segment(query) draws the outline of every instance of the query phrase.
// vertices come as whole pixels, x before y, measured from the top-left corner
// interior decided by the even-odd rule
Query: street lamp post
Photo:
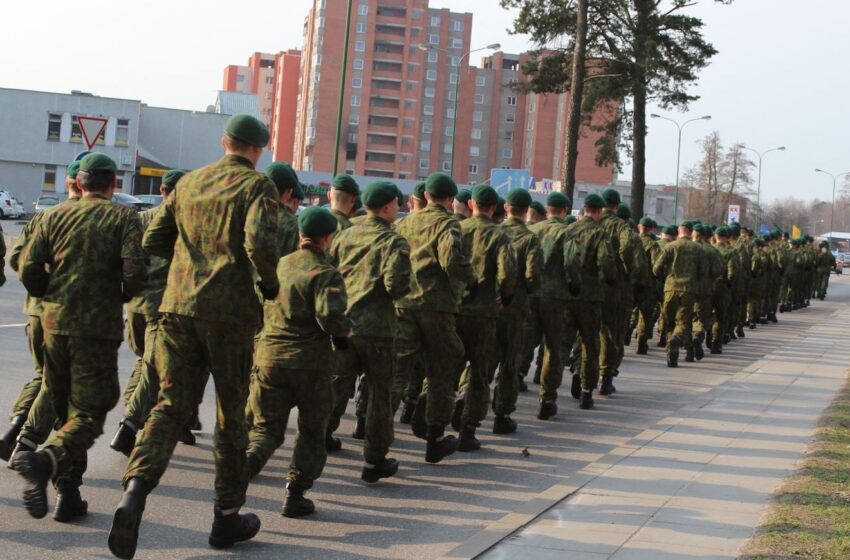
[[[686,121],[681,124],[676,120],[653,113],[649,116],[652,118],[660,119],[668,121],[672,123],[677,127],[678,131],[677,165],[676,170],[676,181],[674,205],[674,223],[678,223],[679,188],[680,163],[682,136],[683,128],[690,123],[701,120],[710,120],[712,117],[708,115]]]
[[[757,205],[756,209],[755,232],[758,233],[760,222],[761,207],[760,206],[760,195],[762,171],[762,162],[764,155],[770,152],[777,151],[783,151],[787,148],[783,146],[770,149],[763,152],[759,152],[756,150],[742,145],[741,148],[752,152],[758,156],[759,162],[758,166],[759,170],[757,188]]]
[[[831,177],[833,181],[832,190],[832,204],[831,208],[830,229],[830,237],[829,241],[831,242],[834,229],[834,220],[835,198],[835,194],[837,179],[842,176],[850,175],[850,171],[842,173],[837,174],[833,174],[827,171],[817,168],[816,167],[815,172],[825,174]]]
[[[461,55],[458,62],[457,81],[455,82],[454,95],[455,99],[454,104],[454,117],[452,120],[451,132],[452,130],[451,140],[450,169],[449,173],[453,175],[455,152],[456,123],[458,118],[459,92],[459,87],[461,80],[462,65],[464,60],[469,57],[472,53],[484,50],[496,50],[502,46],[498,43],[494,43],[483,47],[471,50]],[[446,55],[451,56],[451,54],[448,50],[430,45],[419,44],[418,48],[424,51],[435,50],[444,52]]]

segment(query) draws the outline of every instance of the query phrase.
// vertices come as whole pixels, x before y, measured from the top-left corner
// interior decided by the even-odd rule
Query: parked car
[[[153,207],[159,206],[162,202],[164,198],[160,195],[148,194],[144,194],[142,195],[138,195],[138,199],[145,203],[149,204]]]
[[[145,202],[134,196],[117,192],[113,194],[112,200],[117,203],[123,206],[134,210],[138,212],[152,208],[152,204]]]
[[[843,269],[845,265],[850,264],[850,253],[844,253],[838,252],[834,254],[836,260],[833,272],[837,274],[843,274]]]
[[[39,213],[60,203],[61,202],[60,198],[54,195],[41,195],[33,204],[35,213]]]
[[[19,218],[24,216],[25,212],[23,207],[8,191],[0,190],[0,219],[15,218]]]

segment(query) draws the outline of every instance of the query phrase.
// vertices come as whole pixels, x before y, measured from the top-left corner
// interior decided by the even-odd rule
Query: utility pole
[[[338,170],[339,155],[340,149],[341,135],[346,79],[350,32],[353,0],[348,0],[345,28],[341,78],[339,89],[338,111],[337,116],[334,157],[332,169],[332,175],[336,177]]]

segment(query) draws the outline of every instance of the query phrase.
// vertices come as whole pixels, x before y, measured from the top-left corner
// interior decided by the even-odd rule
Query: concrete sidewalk
[[[777,348],[620,447],[576,472],[559,490],[569,495],[538,517],[518,515],[495,524],[477,537],[477,546],[485,546],[488,539],[494,541],[514,524],[526,524],[480,556],[486,559],[643,559],[734,558],[738,549],[753,535],[774,490],[796,468],[813,436],[819,417],[845,382],[850,361],[850,339],[847,335],[850,318],[850,307],[843,302],[796,334],[778,326],[755,331],[750,338],[761,339],[769,332],[770,343],[780,343]],[[808,310],[780,316],[781,321],[809,321],[820,302]],[[450,553],[449,557],[471,557],[472,541]],[[540,496],[538,506],[545,504],[547,496]]]

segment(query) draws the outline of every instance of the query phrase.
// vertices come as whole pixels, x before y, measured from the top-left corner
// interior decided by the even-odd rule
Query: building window
[[[415,90],[416,84],[416,83],[417,82],[408,80],[406,83],[406,91],[410,92]]]
[[[434,98],[435,96],[435,88],[431,87],[427,87],[429,88],[425,88],[424,94],[426,98]]]
[[[62,114],[60,113],[48,113],[48,123],[47,140],[52,141],[58,141],[60,137]]]
[[[454,20],[453,23],[453,31],[458,32],[460,32],[464,30],[464,22],[461,20]]]
[[[357,141],[357,133],[349,133],[347,136],[347,141],[350,143],[356,143]]]
[[[129,143],[129,119],[117,119],[115,145],[118,146],[127,146]]]
[[[361,22],[357,23],[356,30],[357,33],[366,33],[366,24]]]
[[[237,74],[236,78],[236,82],[239,83],[244,83],[245,79],[245,75],[243,74]]]
[[[502,157],[505,158],[512,158],[512,148],[503,148],[502,151]]]
[[[358,9],[358,13],[360,16],[364,16],[368,14],[368,5],[366,4],[361,4]]]
[[[405,99],[404,104],[404,108],[407,109],[411,109],[413,108],[415,104],[415,100],[409,99]]]
[[[471,132],[471,138],[474,139],[481,139],[482,135],[482,133],[481,129],[477,128],[473,128]]]
[[[451,163],[448,161],[443,161],[442,164],[442,170],[445,172],[451,172]]]
[[[122,174],[117,174],[116,177],[116,191],[118,191],[123,192],[124,180],[124,175]]]
[[[429,160],[424,158],[419,160],[419,168],[422,169],[428,169],[429,165]]]
[[[437,34],[429,34],[429,43],[433,45],[439,45],[440,41],[439,35]]]
[[[454,133],[453,127],[449,126],[448,125],[445,129],[445,136],[451,137],[455,134]]]
[[[356,95],[352,95],[350,101],[350,105],[353,107],[359,107],[360,105],[360,97]]]
[[[456,56],[452,56],[450,61],[450,65],[454,67],[455,67],[459,66],[460,58],[461,57]]]
[[[421,16],[423,12],[424,11],[420,8],[413,8],[411,11],[411,18],[415,20],[418,20]]]
[[[433,116],[434,114],[434,106],[432,105],[424,105],[423,110],[423,114],[429,116]]]
[[[478,173],[478,164],[470,164],[469,167],[469,174],[473,175],[477,175]]]
[[[448,99],[451,101],[455,101],[456,99],[456,92],[453,90],[448,92]]]
[[[475,94],[474,99],[475,104],[483,104],[484,102],[484,95],[482,94]]]
[[[453,38],[452,44],[452,48],[462,48],[463,46],[463,40],[459,38]]]
[[[476,122],[481,122],[483,119],[483,112],[481,111],[474,111],[473,114],[473,121]]]
[[[448,108],[446,112],[446,117],[449,119],[454,119],[455,117],[455,109],[453,108]]]
[[[360,121],[359,114],[358,112],[351,112],[349,116],[349,124],[356,125],[358,125]]]
[[[356,41],[355,46],[355,51],[358,52],[365,52],[365,42],[363,41]]]
[[[444,150],[444,154],[450,154],[452,153],[453,147],[451,143],[446,143],[445,142],[443,152]]]
[[[423,122],[422,125],[422,133],[427,134],[433,133],[432,132],[432,123],[430,122]]]
[[[430,151],[431,147],[431,145],[430,140],[421,140],[420,143],[420,151],[426,152]]]
[[[433,27],[439,27],[440,25],[440,17],[438,16],[431,16],[430,21],[430,25]]]
[[[353,68],[356,70],[363,70],[364,66],[364,60],[362,59],[355,59],[353,63]]]
[[[505,117],[505,122],[510,123],[514,123],[515,121],[515,114],[513,113],[507,113]]]
[[[440,54],[436,51],[429,50],[427,54],[427,59],[429,63],[434,63],[438,62],[439,55]]]
[[[513,131],[509,130],[507,131],[505,131],[505,140],[508,141],[512,141],[513,139]]]
[[[43,190],[48,191],[55,191],[56,185],[56,165],[45,165],[43,173]]]
[[[415,123],[415,119],[411,117],[405,117],[403,120],[403,128],[405,129],[409,129],[413,127]]]
[[[414,28],[410,29],[410,36],[413,37],[418,37],[420,32],[420,29],[418,28]]]
[[[437,71],[433,69],[430,69],[426,71],[426,80],[433,81],[437,80]]]
[[[449,76],[449,83],[452,84],[457,84],[458,80],[458,74],[454,73],[451,73]]]
[[[471,146],[470,149],[470,156],[473,157],[478,157],[480,154],[480,147],[476,146]]]
[[[485,86],[486,84],[486,77],[484,76],[477,76],[476,79],[476,86],[481,87]]]
[[[362,87],[362,79],[360,78],[353,78],[352,81],[352,87],[356,89],[358,89]]]
[[[507,105],[512,106],[513,106],[517,105],[517,100],[516,96],[508,96],[507,99]]]

